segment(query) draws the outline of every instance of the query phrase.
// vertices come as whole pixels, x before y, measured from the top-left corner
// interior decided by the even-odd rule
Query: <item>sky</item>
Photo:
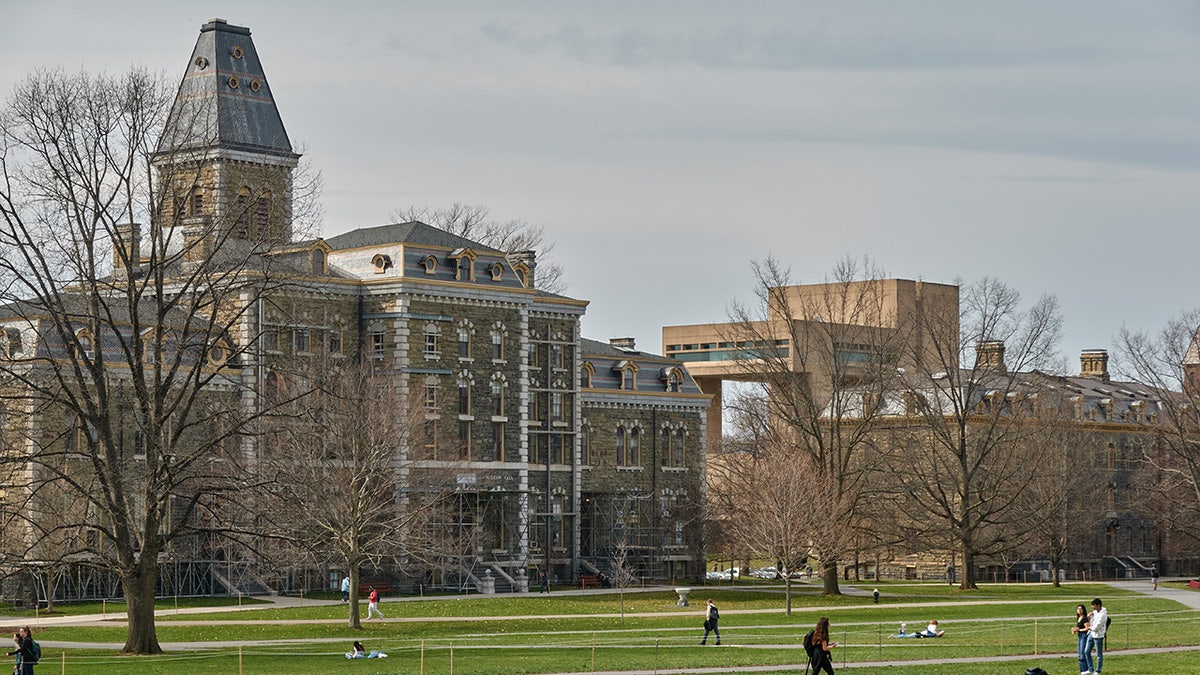
[[[1090,0],[1083,2],[817,1],[393,2],[215,2],[0,0],[0,96],[38,67],[117,73],[138,65],[181,79],[201,24],[218,17],[249,28],[289,135],[323,176],[324,237],[387,222],[398,209],[483,203],[496,218],[543,226],[569,281],[568,295],[590,300],[582,331],[594,340],[631,335],[642,349],[661,351],[661,326],[726,321],[729,303],[753,301],[752,261],[772,256],[787,266],[795,283],[820,283],[841,257],[869,258],[890,276],[947,283],[993,276],[1020,290],[1027,303],[1045,294],[1057,296],[1065,317],[1062,352],[1073,370],[1083,349],[1109,348],[1122,328],[1155,333],[1172,317],[1200,304],[1196,281],[1200,237],[1200,2]]]

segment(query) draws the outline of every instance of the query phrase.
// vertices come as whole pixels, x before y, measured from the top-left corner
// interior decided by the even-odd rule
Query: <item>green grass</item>
[[[452,652],[454,673],[461,675],[728,666],[802,664],[801,638],[821,614],[832,618],[834,638],[846,645],[835,654],[837,664],[879,660],[945,659],[1020,655],[1017,660],[1001,663],[964,663],[921,667],[922,672],[971,675],[1018,672],[1037,664],[1052,672],[1074,672],[1075,638],[1069,633],[1075,603],[1100,595],[1114,617],[1105,664],[1124,673],[1200,672],[1200,654],[1122,655],[1119,649],[1198,644],[1200,613],[1160,598],[1120,592],[1106,585],[1070,585],[1059,589],[1035,585],[990,585],[965,594],[944,584],[881,584],[882,602],[876,606],[868,596],[829,598],[810,593],[796,596],[791,616],[782,612],[782,591],[777,588],[696,588],[691,608],[676,608],[674,592],[625,593],[625,619],[621,619],[619,595],[482,597],[383,603],[388,617],[404,617],[402,622],[366,622],[358,632],[344,626],[346,607],[339,605],[176,616],[160,618],[158,636],[162,642],[212,643],[213,649],[179,651],[159,658],[121,657],[102,649],[66,649],[67,673],[235,673],[238,651],[227,646],[231,641],[294,640],[290,645],[248,646],[242,650],[243,672],[325,673],[333,669],[352,669],[355,673],[400,672],[449,673]],[[41,642],[123,643],[125,628],[115,625],[34,628]],[[703,598],[711,595],[722,609],[723,647],[698,647]],[[888,639],[903,620],[915,631],[932,618],[937,618],[948,634],[940,640]],[[346,662],[342,655],[354,638],[390,654],[387,660]],[[64,651],[47,646],[44,663],[58,665]],[[324,620],[330,623],[281,624],[257,622],[291,619]],[[933,606],[905,606],[901,603],[937,603]],[[885,672],[877,669],[855,669],[855,673]]]
[[[122,600],[74,602],[55,602],[54,611],[49,613],[43,608],[36,610],[32,608],[19,608],[8,606],[0,606],[0,615],[7,617],[22,617],[35,618],[39,616],[73,616],[93,614],[104,614],[120,617],[126,613],[126,602]],[[161,598],[156,601],[156,610],[168,610],[176,608],[184,609],[202,607],[238,607],[239,601],[243,605],[271,605],[268,601],[250,597],[237,598],[223,597],[183,597],[179,598]]]

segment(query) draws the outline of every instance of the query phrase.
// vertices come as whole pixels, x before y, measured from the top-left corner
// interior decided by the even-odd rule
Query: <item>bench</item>
[[[366,598],[372,585],[381,597],[387,595],[394,595],[393,590],[388,583],[377,582],[375,583],[359,583],[359,598]]]
[[[600,579],[598,575],[579,575],[580,589],[595,588],[601,588],[602,586]]]

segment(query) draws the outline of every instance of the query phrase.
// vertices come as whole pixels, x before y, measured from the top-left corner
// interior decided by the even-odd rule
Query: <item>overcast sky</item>
[[[386,222],[394,210],[412,205],[485,204],[500,219],[520,218],[545,227],[570,280],[569,295],[590,300],[583,331],[594,339],[633,335],[643,349],[661,350],[661,326],[724,320],[729,301],[752,296],[751,260],[771,255],[790,265],[796,282],[819,282],[841,256],[871,256],[890,276],[944,282],[993,275],[1020,289],[1029,302],[1044,294],[1058,295],[1066,317],[1063,351],[1077,370],[1080,349],[1109,347],[1122,325],[1153,331],[1183,309],[1200,305],[1200,269],[1200,2],[801,2],[306,2],[78,2],[0,0],[0,93],[39,66],[119,72],[136,63],[180,79],[202,24],[216,16],[249,28],[289,134],[325,176],[325,236]]]

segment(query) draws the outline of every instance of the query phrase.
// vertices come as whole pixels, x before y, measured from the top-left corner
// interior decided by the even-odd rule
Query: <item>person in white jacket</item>
[[[1100,598],[1094,598],[1091,603],[1092,611],[1088,620],[1089,629],[1087,649],[1087,673],[1101,674],[1103,663],[1103,652],[1108,622],[1107,610],[1103,608]],[[1093,669],[1091,658],[1091,652],[1094,648],[1096,654]]]

